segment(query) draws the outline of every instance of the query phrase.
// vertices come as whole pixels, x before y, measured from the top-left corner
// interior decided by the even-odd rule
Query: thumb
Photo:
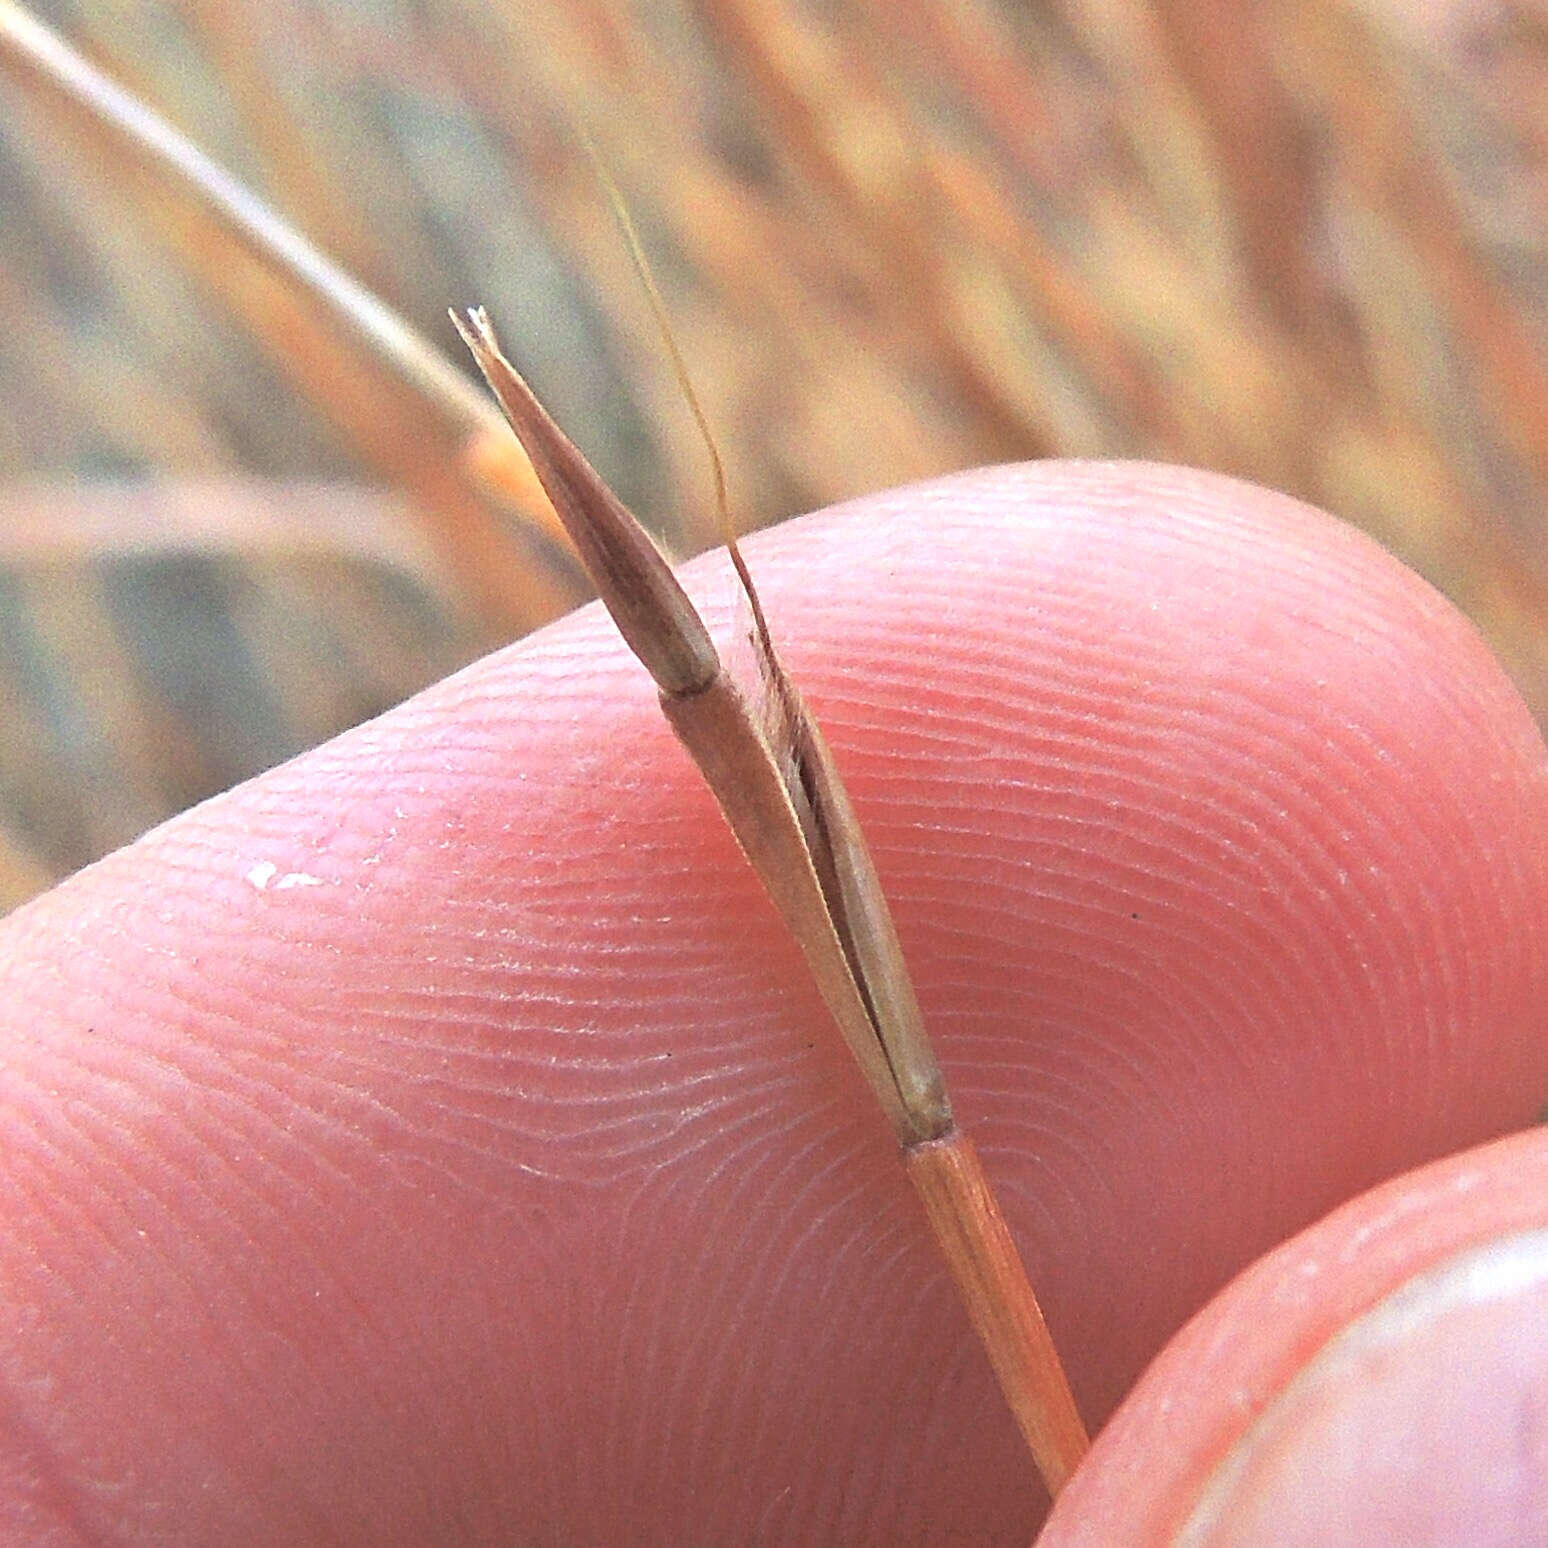
[[[0,1520],[12,1542],[1024,1543],[1044,1503],[875,1114],[789,944],[606,620],[590,608],[443,683],[395,712],[162,828],[0,925],[0,1178],[4,1199]],[[1342,1197],[1415,1162],[1526,1121],[1546,1092],[1543,748],[1524,709],[1467,625],[1369,542],[1288,500],[1221,479],[1157,468],[1051,464],[976,474],[854,503],[749,543],[772,623],[852,782],[962,1117],[996,1179],[1089,1419],[1100,1420],[1169,1332],[1238,1266]],[[715,557],[688,568],[700,592],[722,586]]]
[[[1548,1139],[1539,1128],[1435,1161],[1352,1200],[1245,1271],[1167,1346],[1114,1417],[1037,1540],[1042,1548],[1356,1548],[1385,1543],[1481,1548],[1542,1542],[1548,1518],[1548,1450],[1536,1419],[1548,1390],[1548,1349],[1540,1333],[1548,1306]]]

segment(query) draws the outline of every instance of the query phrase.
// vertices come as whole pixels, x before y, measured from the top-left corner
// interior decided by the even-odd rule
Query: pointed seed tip
[[[455,328],[466,345],[472,350],[476,350],[475,339],[470,326],[463,313],[454,307],[447,310]]]

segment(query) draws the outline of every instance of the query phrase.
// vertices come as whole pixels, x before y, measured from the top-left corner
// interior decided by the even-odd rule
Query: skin
[[[1388,1543],[1444,1548],[1519,1548],[1548,1539],[1548,1347],[1541,1334],[1548,1311],[1548,1136],[1536,1129],[1445,1158],[1362,1195],[1253,1266],[1196,1317],[1151,1366],[1060,1499],[1037,1548],[1129,1548],[1171,1542],[1183,1548],[1355,1548]]]
[[[1026,1544],[1047,1506],[941,1269],[884,1127],[638,668],[595,608],[481,662],[379,720],[171,822],[0,924],[0,1220],[0,1540],[20,1544]],[[1469,625],[1359,534],[1284,498],[1216,477],[1137,465],[1047,464],[977,473],[819,513],[747,544],[787,664],[826,727],[874,849],[961,1118],[978,1139],[1091,1423],[1103,1421],[1167,1337],[1238,1269],[1339,1202],[1417,1164],[1530,1123],[1548,1095],[1547,755],[1528,714]],[[715,557],[686,571],[713,624],[729,618],[730,581]]]

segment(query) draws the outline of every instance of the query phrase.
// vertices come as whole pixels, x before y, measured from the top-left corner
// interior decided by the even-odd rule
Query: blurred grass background
[[[532,384],[627,501],[681,554],[714,540],[702,454],[570,115],[584,117],[632,207],[730,471],[738,521],[750,529],[855,493],[980,463],[1047,456],[1143,456],[1216,468],[1295,493],[1363,525],[1476,619],[1541,720],[1548,712],[1548,185],[1548,7],[1539,0],[434,0],[48,0],[33,10],[265,196],[460,362],[445,308],[483,301]],[[570,606],[584,594],[573,567],[520,506],[492,509],[462,473],[460,448],[434,413],[176,196],[0,66],[0,909],[177,810],[336,732]]]

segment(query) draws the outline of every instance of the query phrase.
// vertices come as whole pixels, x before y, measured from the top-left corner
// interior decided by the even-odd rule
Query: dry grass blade
[[[956,1125],[871,858],[821,731],[778,661],[754,586],[732,539],[731,554],[753,608],[759,662],[776,705],[772,730],[759,720],[720,663],[707,632],[658,549],[549,416],[503,354],[486,316],[477,310],[457,324],[528,453],[624,637],[658,682],[664,714],[702,772],[740,845],[801,950],[829,1009],[891,1124],[944,1255],[1049,1490],[1056,1493],[1086,1449],[1086,1436],[1045,1323],[975,1150]]]
[[[305,238],[277,212],[133,94],[98,69],[13,0],[0,0],[0,66],[6,66],[85,116],[121,152],[126,152],[195,200],[242,249],[297,290],[316,301],[462,440],[466,463],[485,490],[512,504],[551,537],[563,536],[541,488],[504,425],[475,387],[441,352],[376,295]]]

